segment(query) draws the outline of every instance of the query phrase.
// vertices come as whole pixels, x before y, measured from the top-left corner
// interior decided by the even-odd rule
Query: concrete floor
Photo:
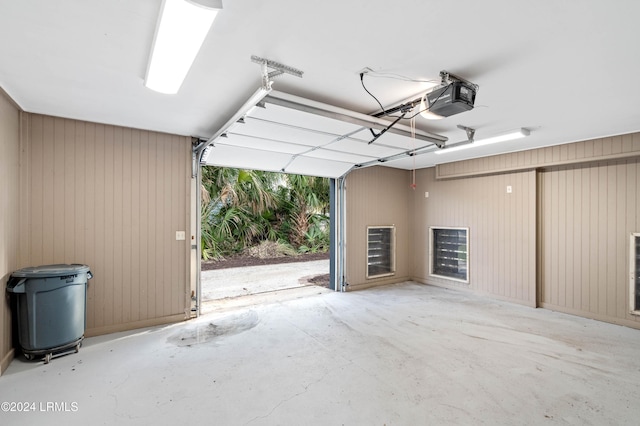
[[[310,297],[242,308],[206,315],[187,323],[87,339],[80,352],[52,360],[48,365],[17,358],[0,379],[0,401],[34,403],[36,411],[0,413],[0,424],[136,424],[299,425],[553,424],[636,425],[640,420],[640,331],[544,310],[534,309],[459,292],[409,282],[349,293],[327,292]],[[46,411],[54,403],[68,412]]]

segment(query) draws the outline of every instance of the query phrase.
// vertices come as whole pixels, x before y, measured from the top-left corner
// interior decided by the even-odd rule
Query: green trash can
[[[49,363],[52,355],[72,351],[78,352],[82,342],[86,325],[86,289],[88,280],[92,278],[89,266],[77,264],[58,264],[24,268],[14,272],[9,279],[6,290],[15,295],[15,313],[14,317],[17,322],[18,341],[26,359],[32,359],[37,356],[44,356],[45,363]]]

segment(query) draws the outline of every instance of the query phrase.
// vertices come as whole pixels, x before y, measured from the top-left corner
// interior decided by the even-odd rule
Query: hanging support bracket
[[[252,55],[251,58],[252,62],[260,64],[262,73],[262,86],[266,89],[271,89],[272,79],[286,73],[287,74],[302,78],[303,74],[303,71],[297,69],[280,63]]]
[[[475,129],[461,125],[457,125],[457,129],[458,128],[465,131],[467,136],[467,140],[470,142],[473,142],[476,129]]]

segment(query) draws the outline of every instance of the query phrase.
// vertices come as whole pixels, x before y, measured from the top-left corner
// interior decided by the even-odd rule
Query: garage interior
[[[326,2],[312,5],[301,2],[201,1],[222,6],[175,95],[149,90],[149,62],[164,1],[0,1],[0,176],[0,275],[5,286],[12,272],[26,266],[61,263],[88,264],[94,276],[87,288],[87,342],[78,354],[58,358],[47,365],[26,362],[14,347],[8,295],[0,306],[0,382],[3,400],[78,402],[78,410],[66,413],[8,413],[15,424],[55,415],[74,424],[100,416],[104,423],[216,419],[225,424],[279,424],[311,419],[324,424],[511,423],[634,424],[640,410],[634,403],[640,395],[638,253],[640,249],[640,89],[629,80],[640,71],[640,56],[631,54],[640,34],[635,21],[640,5],[625,0],[615,8],[600,2],[515,5],[507,1],[434,3],[409,0],[399,8],[380,1]],[[219,311],[191,320],[191,292],[198,289],[198,172],[201,164],[301,173],[333,179],[335,227],[331,274],[337,291],[295,300]],[[457,84],[474,89],[475,101],[436,121],[424,117],[431,92]],[[438,241],[456,234],[456,271],[438,267]],[[390,235],[385,273],[371,268],[373,235]],[[522,138],[500,142],[494,138],[516,132]]]

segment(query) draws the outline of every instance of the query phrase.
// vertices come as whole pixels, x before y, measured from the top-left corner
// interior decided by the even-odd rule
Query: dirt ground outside
[[[329,253],[308,253],[294,256],[286,256],[263,258],[256,257],[242,254],[230,257],[220,260],[216,260],[202,261],[201,266],[201,271],[241,267],[251,266],[266,265],[297,262],[305,262],[319,260],[329,259]]]

